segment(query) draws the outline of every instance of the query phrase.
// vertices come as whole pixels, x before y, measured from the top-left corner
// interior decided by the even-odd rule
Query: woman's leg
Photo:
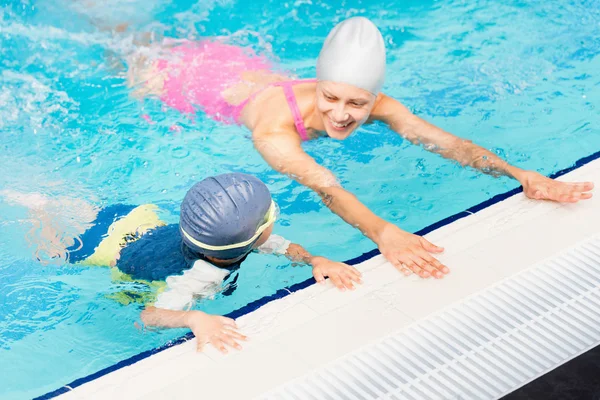
[[[115,72],[124,73],[127,87],[132,89],[131,95],[140,100],[149,95],[161,96],[164,82],[164,74],[156,69],[155,60],[161,53],[164,47],[162,33],[142,31],[136,32],[135,27],[144,27],[153,21],[152,2],[142,1],[136,6],[134,2],[123,2],[115,0],[73,0],[70,4],[72,9],[88,21],[99,31],[110,34],[111,38],[107,41],[105,56],[108,67]]]

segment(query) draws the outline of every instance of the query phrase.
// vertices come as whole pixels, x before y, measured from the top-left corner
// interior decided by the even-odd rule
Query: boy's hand
[[[210,343],[217,349],[226,355],[227,351],[226,344],[238,350],[243,349],[237,341],[244,340],[248,338],[237,331],[237,326],[234,320],[226,317],[214,315],[210,315],[200,311],[188,311],[186,317],[187,325],[192,331],[197,339],[197,350],[202,351],[205,344]]]
[[[355,288],[353,282],[358,283],[362,283],[361,278],[361,273],[355,268],[346,264],[332,261],[322,257],[314,257],[311,261],[313,268],[312,272],[314,277],[317,282],[321,283],[325,283],[325,277],[329,277],[332,283],[339,289],[343,291],[347,289],[353,290]]]

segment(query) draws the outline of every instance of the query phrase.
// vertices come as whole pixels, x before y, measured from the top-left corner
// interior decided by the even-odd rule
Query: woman
[[[398,269],[406,274],[415,273],[423,277],[442,277],[450,270],[431,255],[444,251],[422,237],[409,233],[375,215],[352,194],[340,186],[334,175],[303,151],[301,142],[324,136],[342,141],[363,124],[381,120],[404,138],[442,156],[495,176],[510,176],[522,184],[525,195],[532,199],[571,202],[591,198],[592,182],[570,183],[555,181],[535,172],[522,170],[509,164],[485,149],[442,130],[417,117],[398,101],[380,92],[384,79],[386,59],[384,41],[377,27],[365,17],[355,17],[343,21],[332,30],[326,39],[317,62],[317,80],[293,80],[286,76],[270,72],[273,68],[270,62],[243,49],[213,41],[181,44],[170,48],[168,58],[148,62],[147,55],[130,59],[129,83],[139,91],[159,96],[165,103],[184,112],[204,111],[215,119],[227,123],[239,123],[251,130],[254,145],[271,167],[290,176],[319,194],[327,206],[348,223],[358,228],[377,245],[382,254]]]

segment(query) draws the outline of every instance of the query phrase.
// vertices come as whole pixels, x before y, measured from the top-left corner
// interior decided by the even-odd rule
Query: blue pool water
[[[191,184],[207,175],[235,170],[255,174],[268,183],[282,211],[275,231],[317,253],[343,261],[372,249],[374,245],[329,212],[309,190],[271,171],[253,149],[247,132],[240,127],[220,125],[199,114],[194,121],[150,98],[140,102],[130,96],[116,54],[132,47],[130,39],[116,39],[90,22],[108,26],[128,21],[133,32],[163,32],[167,37],[188,38],[220,35],[275,58],[281,65],[303,77],[314,77],[316,56],[330,27],[348,16],[363,15],[372,18],[382,30],[388,49],[388,71],[385,92],[399,99],[419,115],[453,133],[472,140],[492,150],[514,164],[548,174],[572,165],[576,160],[600,149],[599,111],[596,107],[600,98],[600,1],[583,0],[542,2],[476,0],[400,1],[377,2],[353,0],[279,2],[264,0],[167,1],[9,0],[0,7],[0,189],[82,200],[97,205],[154,203],[164,208],[166,221],[177,222],[177,205]],[[34,217],[24,208],[0,198],[0,398],[17,399],[35,397],[184,334],[184,330],[145,332],[135,328],[140,309],[138,304],[120,305],[110,295],[124,290],[143,291],[143,287],[112,280],[109,269],[75,267],[58,263],[39,264],[29,243],[40,235],[31,231]],[[320,140],[305,144],[307,151],[339,176],[343,184],[379,215],[412,232],[518,185],[512,180],[487,177],[455,165],[407,143],[381,125],[366,126],[344,142]],[[237,290],[230,296],[202,302],[198,307],[211,313],[226,313],[311,276],[308,268],[294,267],[282,258],[251,255],[240,272]],[[65,226],[81,209],[76,205],[62,211]],[[146,114],[154,121],[151,125],[141,116]]]

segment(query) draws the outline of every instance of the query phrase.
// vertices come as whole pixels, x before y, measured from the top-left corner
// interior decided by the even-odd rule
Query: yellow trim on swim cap
[[[195,239],[190,235],[182,228],[181,229],[182,234],[192,243],[197,246],[206,250],[219,251],[227,250],[244,247],[254,242],[276,219],[276,203],[272,200],[270,207],[265,216],[264,223],[259,227],[254,235],[249,239],[243,242],[228,245],[218,246],[211,245],[203,243]]]
[[[125,238],[129,235],[143,235],[149,230],[153,229],[159,226],[165,226],[164,222],[160,220],[156,212],[159,208],[154,204],[139,205],[124,217],[112,223],[109,227],[107,235],[96,248],[93,254],[76,264],[84,265],[103,266],[109,266],[114,264],[123,246],[126,242]]]

